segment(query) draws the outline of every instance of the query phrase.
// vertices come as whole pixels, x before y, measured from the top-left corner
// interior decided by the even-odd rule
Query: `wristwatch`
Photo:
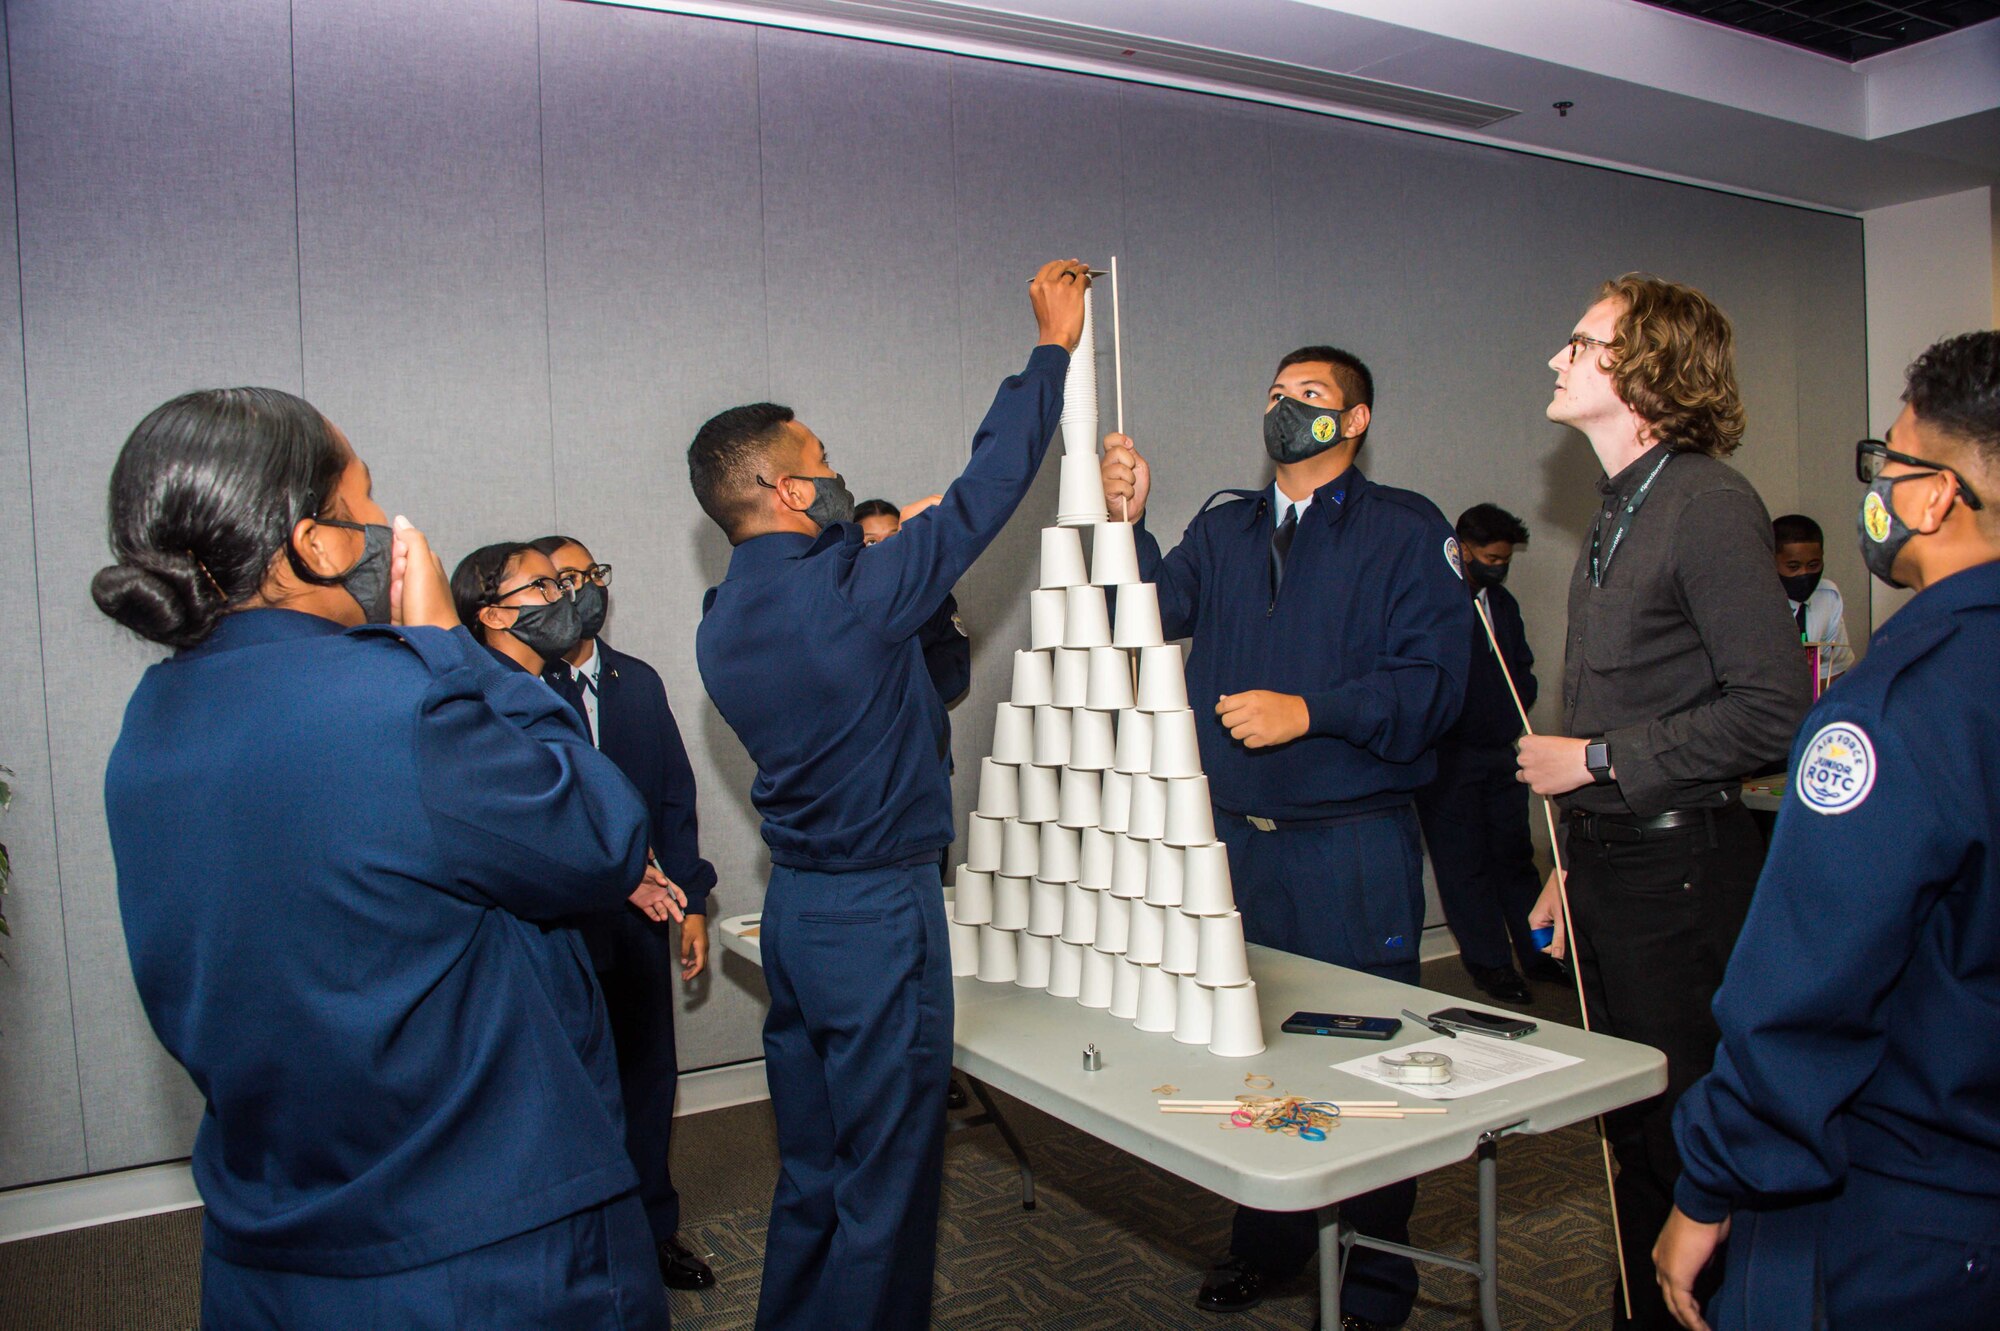
[[[1611,784],[1613,780],[1607,740],[1597,739],[1587,742],[1584,754],[1586,767],[1594,784],[1600,785]]]

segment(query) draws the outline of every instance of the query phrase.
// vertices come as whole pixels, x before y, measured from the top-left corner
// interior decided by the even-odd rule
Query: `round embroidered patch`
[[[1455,537],[1448,537],[1444,543],[1443,550],[1446,561],[1456,576],[1463,580],[1464,576],[1460,547]]]
[[[1312,436],[1317,442],[1327,443],[1334,439],[1338,429],[1338,422],[1335,417],[1328,415],[1321,415],[1314,420],[1311,427]]]
[[[1864,527],[1868,536],[1879,544],[1888,538],[1891,528],[1891,517],[1878,492],[1870,491],[1864,499],[1862,513]]]
[[[1871,741],[1858,725],[1837,721],[1821,728],[1809,743],[1800,762],[1793,784],[1803,804],[1816,812],[1829,815],[1843,814],[1857,807],[1867,798],[1875,781],[1877,764]]]

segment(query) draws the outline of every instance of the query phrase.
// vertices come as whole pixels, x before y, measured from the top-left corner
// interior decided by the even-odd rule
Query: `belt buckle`
[[[1277,831],[1277,823],[1270,818],[1246,815],[1246,821],[1254,828],[1259,831],[1268,833]]]

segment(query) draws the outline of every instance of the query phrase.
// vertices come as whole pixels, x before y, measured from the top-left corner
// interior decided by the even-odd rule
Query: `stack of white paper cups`
[[[1079,341],[1071,356],[1065,379],[1063,405],[1060,421],[1066,454],[1091,456],[1094,466],[1098,437],[1099,413],[1094,325],[1093,292],[1087,289],[1085,295],[1083,326]]]

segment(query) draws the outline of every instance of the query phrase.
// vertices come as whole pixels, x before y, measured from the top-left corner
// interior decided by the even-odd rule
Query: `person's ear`
[[[1369,406],[1365,404],[1360,404],[1353,407],[1346,413],[1343,434],[1344,439],[1356,439],[1366,432],[1371,422],[1371,414]]]
[[[309,517],[295,524],[291,536],[291,543],[299,558],[311,572],[320,577],[332,577],[345,570],[346,565],[332,548],[331,530]]]
[[[1923,507],[1919,514],[1920,522],[1912,525],[1925,534],[1933,534],[1944,524],[1953,506],[1953,500],[1959,498],[1960,484],[1956,476],[1948,472],[1940,472],[1929,478],[1924,488]]]
[[[512,623],[510,616],[514,613],[513,608],[490,606],[481,607],[477,619],[478,623],[482,628],[504,633]]]
[[[817,489],[810,482],[794,476],[787,476],[776,483],[775,493],[782,506],[794,512],[804,513],[816,499]],[[798,498],[803,491],[804,499]]]

